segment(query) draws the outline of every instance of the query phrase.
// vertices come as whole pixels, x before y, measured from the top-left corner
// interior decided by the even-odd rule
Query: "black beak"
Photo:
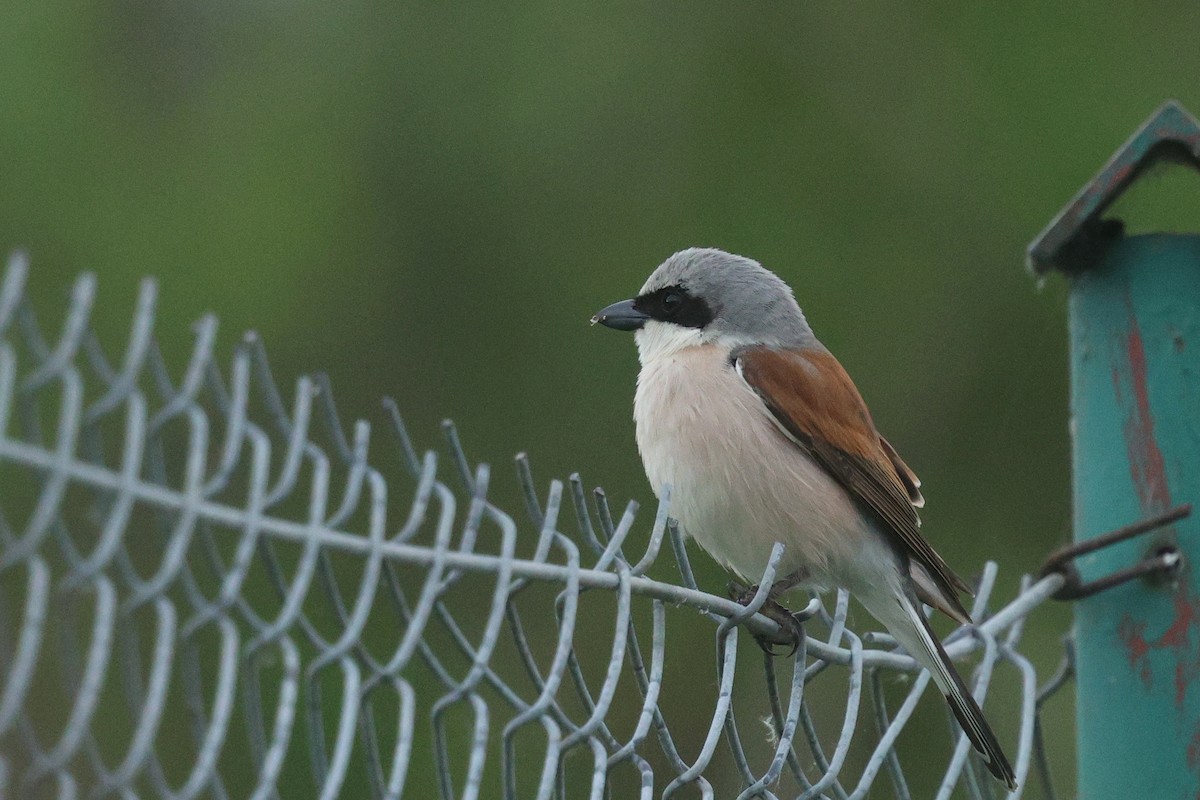
[[[628,331],[634,331],[643,327],[650,317],[634,308],[634,300],[624,300],[608,306],[600,311],[591,318],[592,325],[598,323],[617,330]]]
[[[592,325],[599,323],[614,330],[623,331],[635,331],[650,320],[649,314],[644,314],[636,309],[632,300],[623,300],[600,310],[592,319]]]

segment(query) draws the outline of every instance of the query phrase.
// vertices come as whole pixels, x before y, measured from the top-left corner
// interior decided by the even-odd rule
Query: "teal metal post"
[[[1039,275],[1053,269],[1064,273],[1070,284],[1071,427],[1073,444],[1074,536],[1077,543],[1188,503],[1200,508],[1200,236],[1193,234],[1124,235],[1120,221],[1103,217],[1113,201],[1153,163],[1166,160],[1200,170],[1200,124],[1174,102],[1160,108],[1029,248],[1030,268]],[[1106,798],[1195,798],[1200,796],[1200,511],[1152,533],[1098,550],[1075,561],[1083,581],[1095,580],[1143,562],[1154,567],[1177,563],[1176,571],[1133,580],[1076,601],[1078,796],[1086,800]]]

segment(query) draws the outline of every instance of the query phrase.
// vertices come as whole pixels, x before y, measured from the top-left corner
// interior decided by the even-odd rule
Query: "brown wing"
[[[921,482],[916,475],[901,458],[897,452],[886,439],[880,436],[879,441],[884,451],[904,485],[912,505],[917,508],[923,508],[925,502],[920,490]]]
[[[914,506],[922,502],[917,478],[875,428],[865,404],[847,373],[829,352],[809,350],[781,350],[755,346],[736,352],[735,365],[742,378],[758,394],[782,430],[855,496],[874,510],[905,553],[918,560],[943,591],[952,609],[942,609],[954,617],[967,617],[956,591],[970,592],[968,585],[956,575],[919,532],[920,521]]]

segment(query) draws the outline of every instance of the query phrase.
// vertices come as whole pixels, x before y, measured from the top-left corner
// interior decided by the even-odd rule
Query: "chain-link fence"
[[[226,368],[215,356],[216,320],[201,319],[187,366],[166,364],[153,338],[155,284],[143,283],[126,348],[118,358],[106,353],[89,325],[96,280],[85,275],[75,285],[60,333],[47,336],[25,295],[28,265],[21,254],[10,258],[0,293],[0,793],[5,797],[506,797],[860,797],[886,783],[896,797],[994,797],[999,791],[947,715],[946,736],[919,742],[904,735],[930,679],[884,634],[851,631],[847,595],[811,600],[803,612],[808,632],[793,659],[764,657],[744,633],[777,633],[775,622],[755,613],[765,593],[747,608],[698,589],[666,501],[651,515],[611,511],[603,491],[587,493],[579,478],[538,486],[524,457],[515,462],[524,508],[505,510],[489,501],[490,468],[470,463],[449,424],[444,456],[415,451],[394,404],[386,403],[383,426],[358,422],[347,437],[325,381],[301,377],[289,399],[278,389],[258,339],[245,337]],[[1022,792],[1040,770],[1045,794],[1052,795],[1038,722],[1040,705],[1070,676],[1070,660],[1042,681],[1019,648],[1024,618],[1062,586],[1062,576],[1028,579],[1007,606],[994,602],[995,564],[983,568],[969,625],[945,640],[982,704],[995,680],[1011,682],[1017,706],[986,706],[1013,758]],[[678,580],[666,581],[662,563],[673,559]]]

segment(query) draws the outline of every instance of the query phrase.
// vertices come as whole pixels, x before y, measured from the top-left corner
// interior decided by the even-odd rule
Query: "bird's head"
[[[653,271],[637,296],[611,305],[594,314],[591,321],[617,330],[634,331],[642,363],[691,346],[713,344],[731,349],[744,346],[800,347],[816,341],[787,283],[755,261],[714,248],[690,248],[674,254]]]

